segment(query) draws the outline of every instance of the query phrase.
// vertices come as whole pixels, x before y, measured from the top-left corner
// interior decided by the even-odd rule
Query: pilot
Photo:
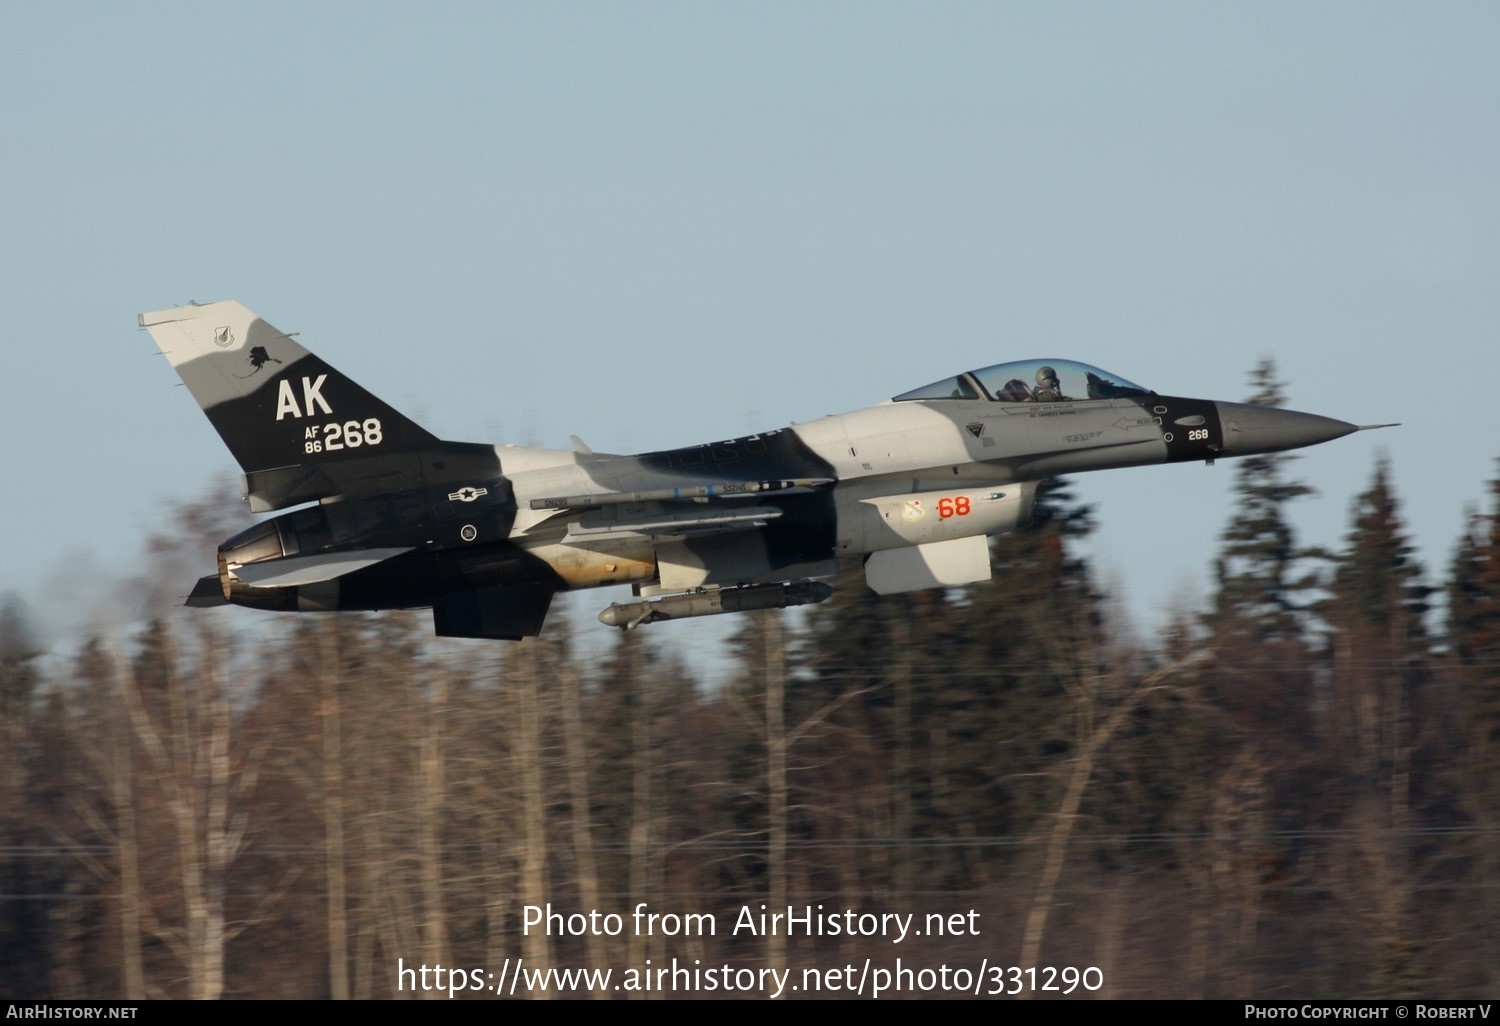
[[[1056,371],[1050,366],[1044,365],[1037,370],[1035,377],[1037,384],[1033,392],[1033,401],[1040,402],[1050,402],[1065,401]]]

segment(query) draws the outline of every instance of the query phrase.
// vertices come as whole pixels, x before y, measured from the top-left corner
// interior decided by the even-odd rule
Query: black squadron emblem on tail
[[[262,370],[267,362],[282,364],[281,360],[271,357],[264,346],[256,346],[251,349],[248,358],[252,366],[250,374],[237,376],[243,379],[254,375]]]

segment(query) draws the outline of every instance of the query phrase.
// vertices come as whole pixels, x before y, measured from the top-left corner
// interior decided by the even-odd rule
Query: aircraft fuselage
[[[827,586],[808,583],[836,574],[840,559],[864,558],[867,583],[880,593],[970,583],[990,576],[987,538],[1027,524],[1039,481],[1059,474],[1252,454],[1320,443],[1357,429],[1343,421],[1271,408],[1161,395],[1072,361],[1023,361],[966,372],[865,409],[738,438],[631,456],[440,441],[240,306],[223,303],[141,315],[242,465],[251,508],[269,511],[316,499],[318,505],[282,513],[224,542],[217,576],[201,580],[190,603],[231,602],[264,609],[333,610],[433,607],[437,633],[473,637],[518,637],[538,632],[555,591],[628,583],[644,601],[610,608],[600,618],[625,627],[658,619],[821,601]]]

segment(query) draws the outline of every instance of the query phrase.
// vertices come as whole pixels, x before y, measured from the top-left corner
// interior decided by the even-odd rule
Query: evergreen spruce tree
[[[1500,776],[1500,477],[1491,483],[1494,509],[1489,515],[1473,515],[1460,542],[1448,585],[1447,643],[1464,693],[1479,765],[1492,767]]]
[[[1371,486],[1356,499],[1352,530],[1336,564],[1325,614],[1330,639],[1328,695],[1320,715],[1321,755],[1325,771],[1324,808],[1336,828],[1341,861],[1365,865],[1366,872],[1335,884],[1348,906],[1362,911],[1359,940],[1369,945],[1365,960],[1371,991],[1390,998],[1414,997],[1423,990],[1422,953],[1415,944],[1417,884],[1423,874],[1417,840],[1423,821],[1437,816],[1442,796],[1437,776],[1442,768],[1429,742],[1443,732],[1436,727],[1442,711],[1431,701],[1425,618],[1429,593],[1403,528],[1386,461],[1378,462]]]
[[[1313,561],[1326,559],[1328,554],[1298,545],[1287,508],[1296,499],[1313,494],[1313,488],[1288,476],[1287,467],[1293,456],[1275,453],[1236,460],[1235,513],[1223,532],[1221,551],[1215,565],[1216,588],[1212,608],[1205,621],[1213,668],[1203,676],[1209,700],[1228,714],[1236,730],[1247,730],[1273,740],[1272,748],[1307,741],[1311,735],[1310,715],[1314,692],[1315,613],[1321,580]],[[1278,407],[1284,402],[1284,385],[1277,380],[1274,362],[1265,359],[1253,370],[1251,403]]]
[[[41,996],[40,977],[45,976],[45,930],[48,906],[41,896],[57,892],[44,883],[48,866],[43,860],[25,857],[24,846],[45,841],[45,824],[38,819],[34,787],[37,717],[32,700],[40,678],[34,662],[40,652],[29,624],[24,604],[12,593],[0,599],[0,992],[21,996]]]
[[[1098,601],[1087,569],[1071,546],[1092,527],[1089,511],[1075,502],[1063,481],[1049,481],[1040,486],[1033,525],[992,541],[993,580],[964,589],[940,589],[879,597],[867,588],[857,565],[847,568],[832,599],[812,611],[788,722],[800,722],[826,704],[846,699],[828,719],[828,728],[842,755],[826,761],[829,790],[857,800],[899,843],[891,859],[892,887],[971,886],[986,877],[985,863],[999,851],[980,839],[1025,831],[1051,799],[1041,772],[1069,743],[1067,681],[1079,662],[1097,658]]]
[[[1422,581],[1422,568],[1416,563],[1412,546],[1404,532],[1395,495],[1391,489],[1388,463],[1383,458],[1378,464],[1371,486],[1356,499],[1353,525],[1346,548],[1339,559],[1332,583],[1333,607],[1342,625],[1357,625],[1387,633],[1395,658],[1406,660],[1427,656],[1426,617],[1431,590]]]
[[[1305,639],[1307,624],[1306,609],[1317,578],[1303,569],[1306,559],[1319,554],[1298,546],[1286,512],[1288,503],[1313,493],[1311,486],[1288,479],[1287,466],[1297,457],[1282,453],[1270,453],[1236,460],[1236,514],[1223,533],[1221,553],[1216,563],[1216,591],[1213,627],[1217,633],[1231,632],[1253,641],[1268,642]],[[1274,363],[1268,359],[1260,362],[1250,375],[1254,391],[1247,401],[1252,404],[1279,407],[1284,403],[1284,383],[1277,380]]]
[[[975,829],[984,834],[1017,834],[1031,831],[1039,815],[1055,806],[1057,782],[1048,775],[1048,767],[1067,754],[1075,741],[1069,688],[1104,669],[1102,602],[1090,572],[1074,547],[1094,529],[1092,508],[1078,504],[1066,479],[1050,479],[1039,486],[1034,520],[1029,528],[996,538],[992,544],[993,579],[968,591],[966,605],[957,611],[952,654],[944,665],[941,698],[946,708],[958,714],[947,717],[949,749],[943,759],[952,792],[964,799],[954,812],[975,820]]]
[[[1474,843],[1472,918],[1465,937],[1472,945],[1474,964],[1491,977],[1500,945],[1500,897],[1492,883],[1500,877],[1500,848],[1493,840],[1500,827],[1500,480],[1491,481],[1492,509],[1488,514],[1474,514],[1460,543],[1448,585],[1447,649],[1450,672],[1457,689],[1462,758],[1458,782],[1463,810],[1472,822]]]
[[[1238,993],[1261,973],[1289,971],[1281,952],[1255,944],[1264,919],[1299,860],[1301,839],[1324,816],[1314,714],[1321,686],[1314,610],[1320,581],[1311,561],[1323,555],[1298,544],[1287,507],[1313,490],[1288,475],[1289,455],[1278,453],[1236,459],[1234,512],[1223,533],[1210,609],[1204,619],[1203,660],[1182,687],[1208,729],[1201,748],[1193,753],[1176,820],[1188,835],[1179,848],[1194,898],[1190,914],[1206,995]],[[1285,393],[1272,360],[1262,360],[1251,373],[1252,404],[1281,406]]]

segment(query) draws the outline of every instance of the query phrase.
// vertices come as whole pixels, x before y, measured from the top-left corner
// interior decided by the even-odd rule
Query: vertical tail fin
[[[267,472],[302,468],[302,477],[339,478],[339,464],[409,453],[438,442],[434,436],[235,301],[227,301],[140,314],[139,323],[151,333],[251,481]]]

